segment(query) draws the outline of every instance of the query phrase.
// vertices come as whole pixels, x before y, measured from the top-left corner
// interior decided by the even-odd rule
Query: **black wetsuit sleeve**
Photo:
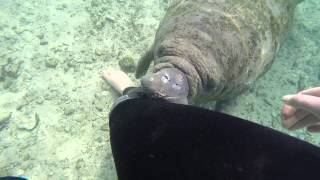
[[[319,180],[320,156],[320,148],[274,130],[243,119],[197,107],[166,102],[159,99],[131,99],[118,105],[109,117],[110,133],[110,141],[115,164],[119,180],[213,180]]]
[[[137,89],[139,87],[128,87],[123,91],[122,95],[125,95],[129,93],[129,91]]]
[[[111,109],[110,114],[114,108],[121,103],[131,99],[147,99],[151,97],[149,96],[147,96],[147,94],[143,92],[142,88],[140,87],[127,87],[123,92],[122,96],[119,97],[114,103]]]
[[[151,98],[149,94],[149,96],[143,91],[141,87],[130,87],[126,88],[123,92],[123,96],[128,96],[129,99],[138,98]]]

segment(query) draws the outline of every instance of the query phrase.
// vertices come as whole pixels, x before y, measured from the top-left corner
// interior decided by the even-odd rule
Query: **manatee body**
[[[287,35],[293,16],[295,7],[302,0],[178,0],[169,8],[157,31],[154,43],[151,49],[141,59],[136,73],[136,77],[140,77],[146,72],[152,60],[154,61],[153,74],[147,76],[142,79],[142,85],[148,89],[156,92],[160,89],[161,96],[166,96],[166,93],[171,93],[175,90],[161,87],[168,82],[162,80],[175,79],[166,73],[167,69],[179,69],[178,75],[183,84],[178,84],[175,80],[170,82],[170,86],[175,84],[179,86],[178,90],[183,90],[182,94],[178,91],[178,96],[185,96],[189,102],[216,100],[224,100],[238,94],[247,88],[260,76],[268,70],[274,59],[277,51]],[[188,94],[184,94],[186,90]]]

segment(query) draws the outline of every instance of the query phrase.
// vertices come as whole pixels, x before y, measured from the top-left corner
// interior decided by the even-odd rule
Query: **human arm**
[[[320,132],[320,87],[313,88],[302,91],[297,94],[283,96],[283,100],[285,104],[282,110],[282,123],[284,127],[290,130],[294,130],[304,128],[306,127],[309,132]]]

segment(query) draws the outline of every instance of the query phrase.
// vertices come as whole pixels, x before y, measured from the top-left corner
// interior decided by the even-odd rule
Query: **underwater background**
[[[133,65],[152,43],[159,23],[172,0],[62,0],[58,1],[48,0],[0,0],[0,176],[13,175],[21,175],[34,179],[117,179],[109,141],[108,113],[118,94],[101,79],[100,71],[108,68],[125,69],[133,80],[138,84],[133,75]],[[311,134],[304,130],[289,132],[282,128],[280,118],[280,111],[283,104],[281,99],[283,95],[296,93],[296,91],[320,85],[320,0],[306,0],[296,8],[295,20],[287,40],[281,48],[270,70],[254,84],[252,88],[222,106],[220,111],[254,121],[265,126],[271,127],[319,146],[320,142],[319,135]],[[214,102],[200,105],[213,110]]]

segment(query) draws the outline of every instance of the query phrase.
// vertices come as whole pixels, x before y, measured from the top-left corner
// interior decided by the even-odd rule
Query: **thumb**
[[[296,108],[300,108],[305,110],[313,114],[318,117],[320,117],[320,98],[318,97],[302,94],[296,94],[294,95],[287,95],[283,97],[283,101],[288,105],[292,106]]]
[[[291,104],[293,97],[296,95],[286,95],[282,97],[282,99],[286,104],[291,105],[290,102]]]

